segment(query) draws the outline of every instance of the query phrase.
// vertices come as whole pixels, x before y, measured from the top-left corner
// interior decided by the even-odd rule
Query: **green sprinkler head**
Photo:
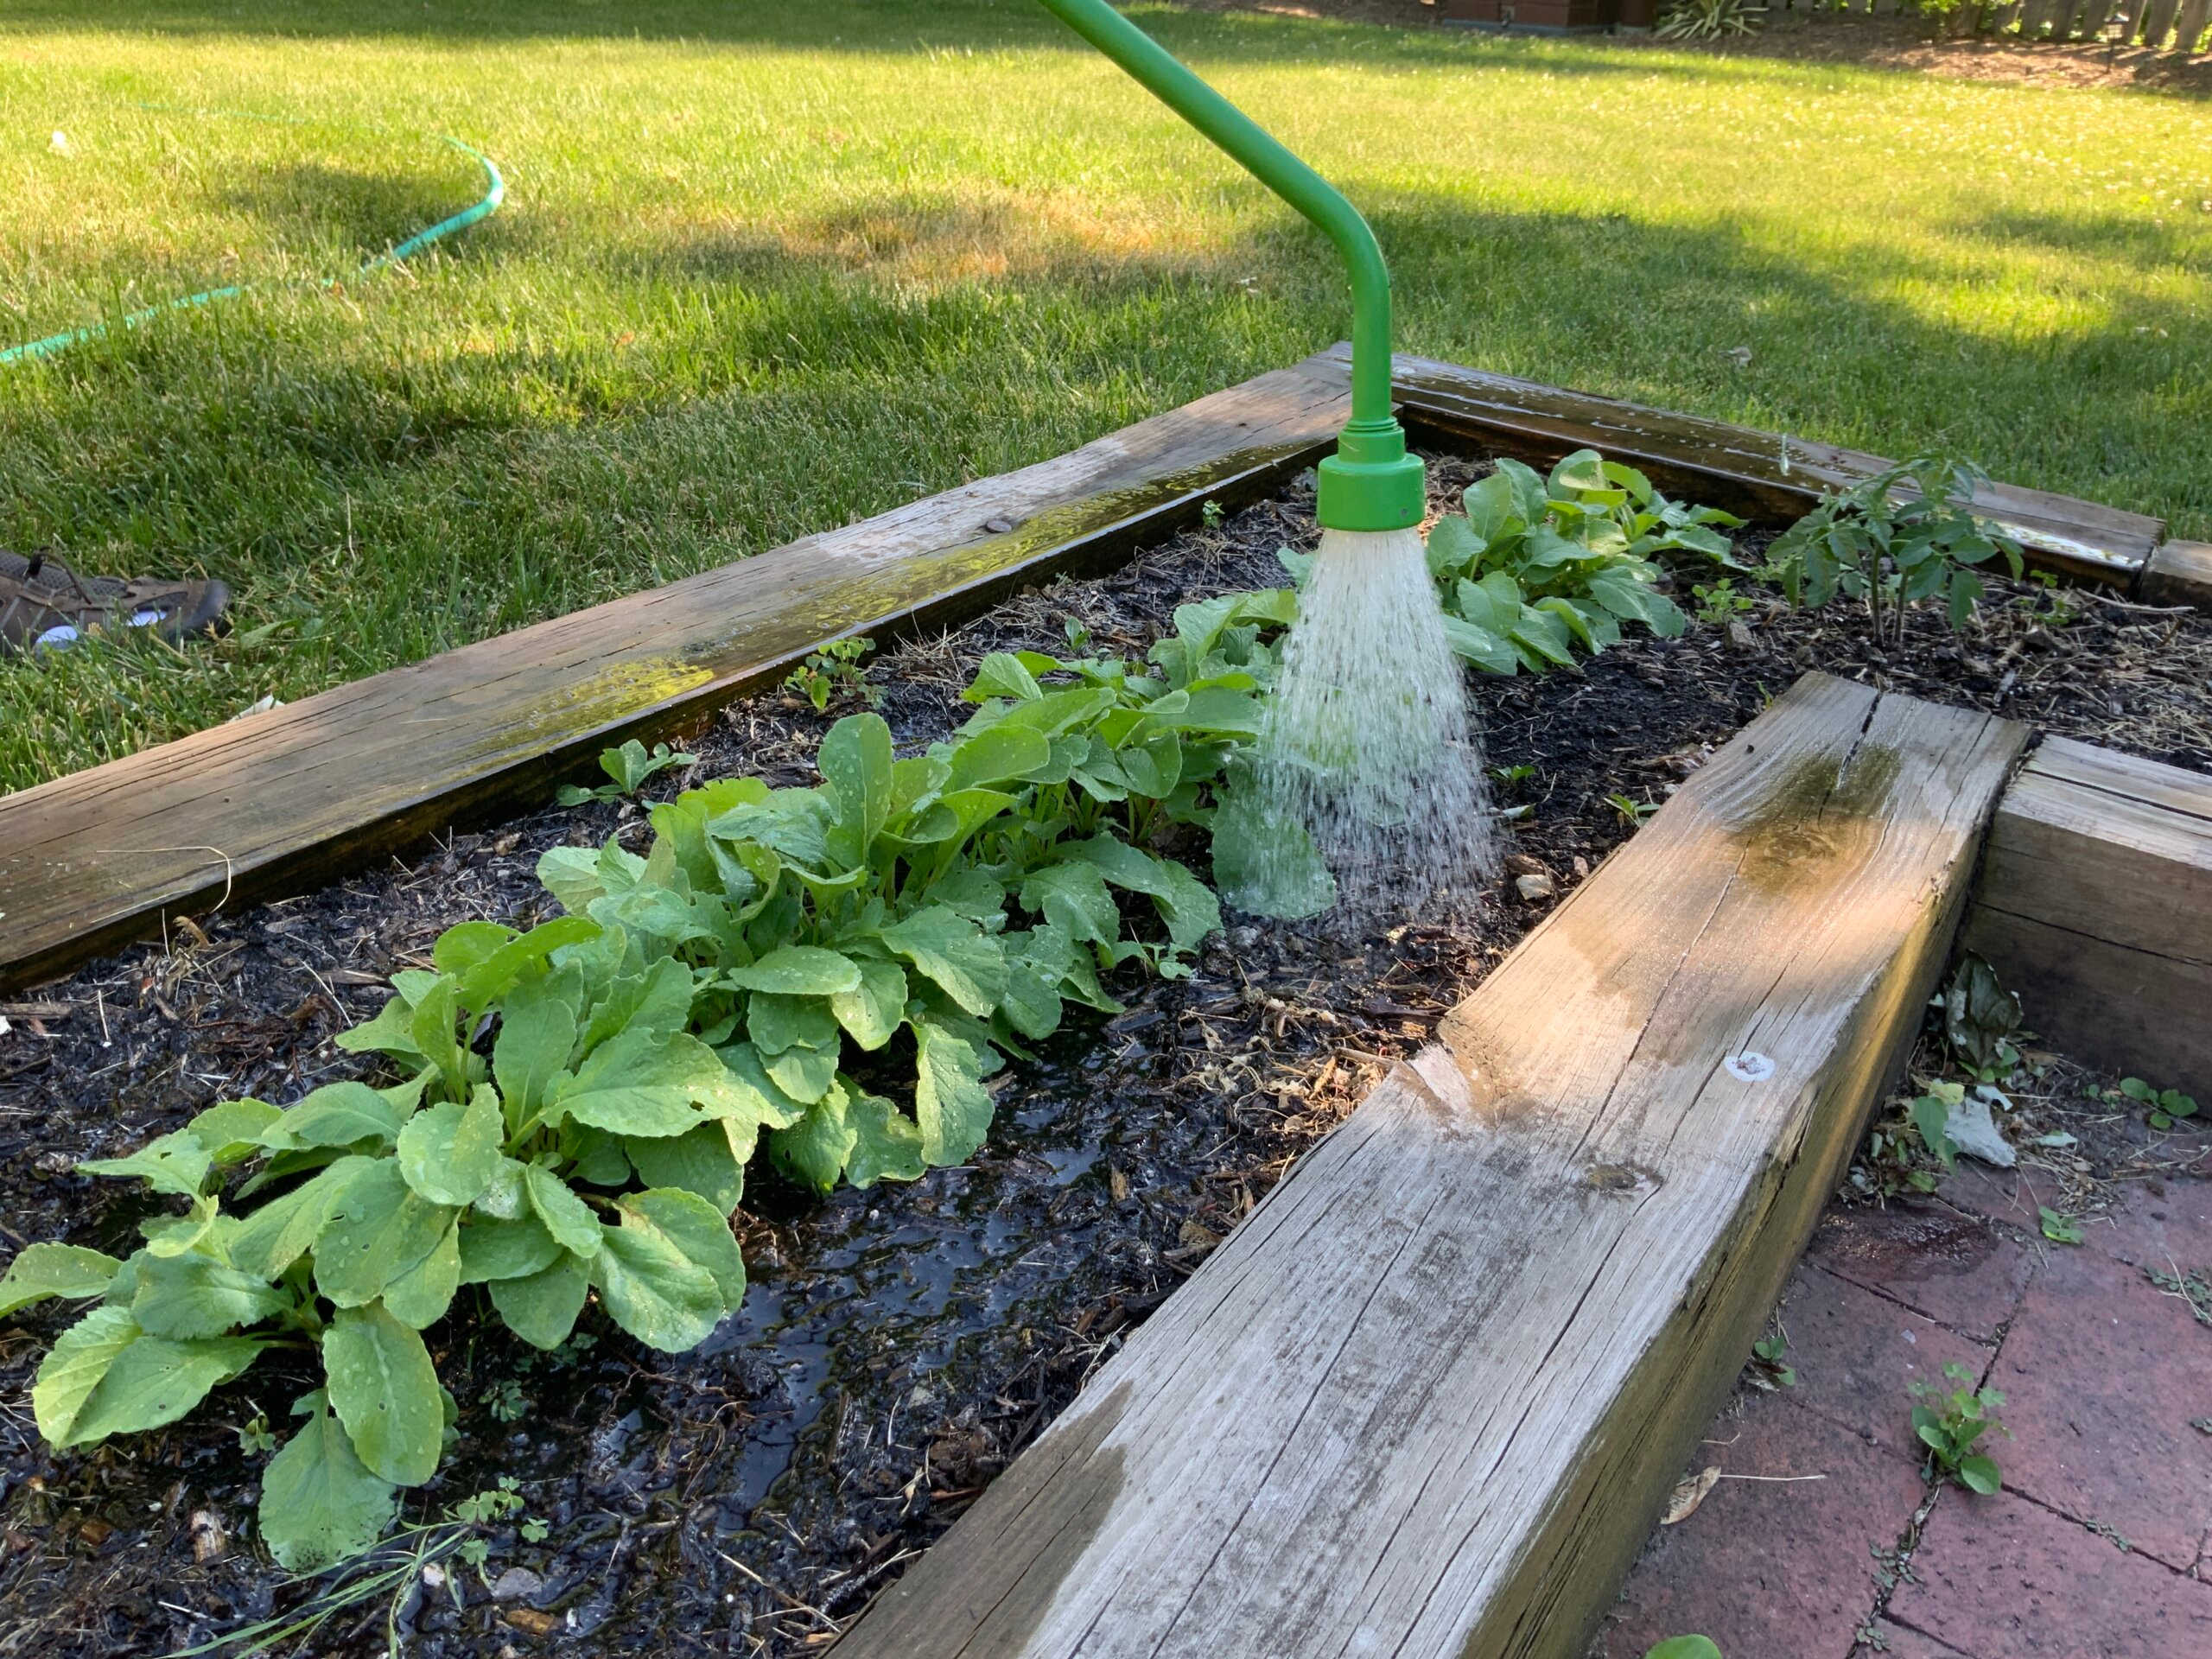
[[[1390,353],[1390,292],[1387,269],[1372,231],[1349,201],[1288,150],[1103,0],[1040,0],[1044,5],[1329,236],[1347,262],[1353,298],[1351,417],[1340,436],[1338,453],[1319,463],[1317,518],[1325,529],[1388,531],[1419,525],[1426,509],[1424,465],[1406,449],[1403,430],[1393,415]]]

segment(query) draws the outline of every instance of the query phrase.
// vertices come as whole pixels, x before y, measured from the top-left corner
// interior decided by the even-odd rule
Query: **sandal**
[[[83,575],[60,561],[41,554],[26,557],[0,550],[0,657],[19,652],[67,647],[91,632],[145,628],[174,645],[195,635],[219,633],[226,628],[229,589],[218,579],[183,582]]]

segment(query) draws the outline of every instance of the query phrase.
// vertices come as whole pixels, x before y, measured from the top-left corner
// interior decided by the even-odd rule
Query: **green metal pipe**
[[[1351,419],[1340,436],[1338,454],[1320,463],[1317,517],[1325,527],[1354,530],[1392,530],[1417,524],[1426,512],[1422,462],[1405,451],[1403,431],[1391,412],[1391,296],[1387,267],[1371,229],[1351,204],[1304,162],[1103,0],[1039,0],[1042,4],[1331,238],[1347,263],[1353,299]]]

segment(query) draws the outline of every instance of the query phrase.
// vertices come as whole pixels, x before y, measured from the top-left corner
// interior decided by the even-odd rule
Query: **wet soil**
[[[525,1510],[470,1532],[485,1557],[341,1611],[302,1651],[376,1652],[396,1630],[416,1654],[788,1654],[819,1649],[959,1512],[1393,1060],[1427,1041],[1437,1019],[1719,745],[1807,668],[1815,667],[2212,771],[2212,627],[2201,619],[2002,584],[1998,602],[1955,640],[1934,618],[1915,620],[1903,649],[1872,650],[1849,613],[1803,615],[1772,601],[1672,641],[1636,639],[1574,672],[1472,682],[1511,825],[1507,871],[1486,907],[1447,926],[1402,925],[1349,943],[1234,918],[1186,982],[1117,985],[1128,1012],[1072,1028],[1001,1078],[994,1137],[969,1166],[818,1202],[757,1171],[738,1223],[753,1284],[741,1313],[693,1354],[651,1354],[588,1312],[579,1338],[552,1357],[456,1319],[431,1333],[442,1376],[461,1402],[460,1442],[436,1482],[411,1495],[409,1519],[428,1521],[506,1477]],[[380,1006],[391,971],[422,964],[442,928],[476,917],[524,925],[551,909],[531,873],[545,848],[648,837],[637,804],[543,811],[298,899],[207,917],[0,1009],[0,1236],[126,1248],[145,1201],[72,1168],[168,1130],[209,1102],[246,1093],[282,1103],[359,1065],[329,1039]],[[314,1379],[268,1360],[182,1425],[63,1459],[42,1449],[27,1408],[29,1376],[67,1314],[32,1311],[0,1331],[0,1656],[173,1653],[309,1602],[334,1583],[289,1584],[259,1555],[250,1526],[263,1462],[255,1418],[283,1433],[289,1402]],[[1103,578],[1027,593],[957,632],[905,645],[867,671],[901,745],[925,744],[963,716],[957,693],[987,650],[1062,647],[1070,619],[1090,630],[1090,649],[1142,652],[1188,598],[1281,581],[1274,549],[1312,543],[1311,488],[1297,486]],[[781,692],[732,706],[690,747],[697,763],[655,780],[650,798],[730,772],[810,782],[813,747],[852,696],[821,713]],[[2107,1175],[2156,1152],[2138,1120],[2075,1148]],[[1441,501],[1484,467],[1443,460],[1432,474]],[[452,1548],[456,1529],[416,1537],[415,1548]]]

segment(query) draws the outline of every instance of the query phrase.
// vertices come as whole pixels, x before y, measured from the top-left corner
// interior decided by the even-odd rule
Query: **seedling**
[[[1200,515],[1203,527],[1209,531],[1217,529],[1225,518],[1224,511],[1218,501],[1210,499],[1202,503]]]
[[[1665,1639],[1648,1650],[1643,1659],[1723,1659],[1720,1650],[1709,1638],[1700,1635],[1687,1635]]]
[[[1632,830],[1638,828],[1659,810],[1656,804],[1639,803],[1622,792],[1612,792],[1605,798],[1606,804],[1611,805],[1627,827]]]
[[[2158,1089],[2137,1077],[2124,1077],[2117,1092],[2120,1096],[2147,1107],[2149,1122],[2153,1128],[2164,1130],[2172,1128],[2177,1121],[2196,1116],[2198,1106],[2193,1098],[2173,1089]]]
[[[1777,1330],[1753,1343],[1751,1369],[1752,1379],[1771,1388],[1784,1389],[1796,1387],[1796,1378],[1794,1370],[1783,1363],[1788,1346],[1787,1332]]]
[[[1700,622],[1711,626],[1719,626],[1757,607],[1757,601],[1751,595],[1737,592],[1732,578],[1723,578],[1713,583],[1693,585],[1691,591],[1696,603],[1694,613]]]
[[[2049,1241],[2072,1245],[2081,1245],[2084,1241],[2083,1231],[2078,1221],[2048,1206],[2038,1205],[2042,1235]]]
[[[657,744],[649,753],[642,743],[633,739],[626,741],[620,748],[603,751],[599,763],[612,782],[589,789],[563,785],[557,792],[558,803],[565,807],[634,797],[647,781],[665,770],[696,764],[697,755],[675,751],[667,743]]]
[[[859,664],[874,647],[872,639],[863,637],[849,637],[831,641],[809,657],[785,679],[785,688],[804,696],[817,712],[824,712],[833,699],[842,696],[856,699],[873,708],[880,703],[880,693],[867,681]]]
[[[1963,958],[1943,992],[1936,999],[1944,1009],[1945,1039],[1954,1058],[1980,1084],[1996,1084],[2009,1076],[2019,1065],[2020,1055],[2012,1039],[2020,1029],[2022,1012],[2018,999],[2001,987],[1993,969],[1980,957],[1970,955]]]
[[[1506,787],[1512,787],[1535,777],[1537,769],[1533,764],[1522,763],[1512,766],[1490,768],[1489,772],[1493,780]]]
[[[1974,1372],[1955,1361],[1945,1365],[1944,1375],[1955,1386],[1948,1392],[1936,1384],[1916,1381],[1910,1390],[1919,1402],[1912,1408],[1911,1419],[1916,1435],[1928,1448],[1930,1466],[1968,1490],[1986,1495],[1999,1491],[2002,1473],[1993,1459],[1974,1449],[1981,1436],[1993,1427],[2005,1432],[1993,1414],[2005,1400],[2000,1390],[1974,1388]]]

